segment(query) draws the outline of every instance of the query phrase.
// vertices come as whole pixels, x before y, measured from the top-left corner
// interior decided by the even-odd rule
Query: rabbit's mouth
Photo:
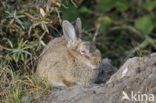
[[[94,69],[99,69],[99,66],[92,65],[91,68]]]

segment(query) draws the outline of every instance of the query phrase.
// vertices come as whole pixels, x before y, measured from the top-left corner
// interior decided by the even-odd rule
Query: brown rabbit
[[[99,71],[98,68],[101,61],[101,55],[100,51],[96,49],[96,48],[92,43],[87,41],[83,41],[79,38],[81,31],[81,20],[78,18],[76,22],[75,29],[73,26],[69,21],[65,20],[64,20],[62,24],[63,32],[63,36],[50,41],[45,47],[42,53],[38,63],[36,74],[39,78],[40,79],[46,79],[51,86],[69,86],[82,85],[86,85],[94,82],[97,76]]]

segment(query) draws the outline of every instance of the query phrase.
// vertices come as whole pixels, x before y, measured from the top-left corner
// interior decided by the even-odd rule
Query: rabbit
[[[101,62],[101,54],[99,50],[90,42],[88,41],[84,41],[80,39],[80,35],[82,30],[82,27],[80,18],[77,18],[75,28],[69,21],[65,20],[62,22],[63,36],[54,39],[49,42],[45,47],[42,52],[38,62],[36,73],[37,77],[41,80],[47,80],[48,84],[55,87],[60,86],[66,86],[68,87],[80,85],[87,85],[93,83],[98,75],[99,71],[99,66]]]

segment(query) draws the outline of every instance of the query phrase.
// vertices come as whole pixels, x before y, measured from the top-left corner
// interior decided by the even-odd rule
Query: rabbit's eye
[[[81,50],[80,53],[83,54],[88,54],[88,51],[86,50]]]
[[[86,50],[81,50],[81,54],[86,54],[87,53]]]
[[[86,54],[86,51],[84,50],[80,51],[85,54]]]

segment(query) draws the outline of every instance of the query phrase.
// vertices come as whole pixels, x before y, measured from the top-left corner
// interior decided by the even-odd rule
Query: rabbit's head
[[[67,44],[67,48],[68,48],[75,53],[81,62],[82,62],[93,69],[94,69],[98,68],[101,62],[101,54],[99,50],[97,49],[96,48],[94,44],[88,41],[84,41],[80,39],[81,31],[82,27],[80,18],[77,18],[75,28],[69,21],[65,20],[63,21],[62,25],[63,29],[63,33],[65,37],[68,42]]]

